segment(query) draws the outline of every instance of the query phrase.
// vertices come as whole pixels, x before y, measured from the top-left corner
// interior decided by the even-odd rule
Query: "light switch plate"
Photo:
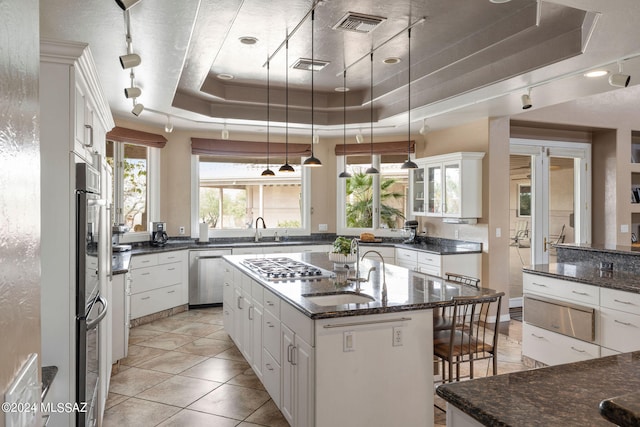
[[[318,227],[319,231],[327,231],[328,229],[328,225],[326,224],[319,224]]]
[[[345,331],[343,334],[343,352],[350,352],[355,351],[355,335],[353,331]]]
[[[623,233],[628,233],[629,231],[629,225],[627,224],[621,224],[620,228],[620,232]]]

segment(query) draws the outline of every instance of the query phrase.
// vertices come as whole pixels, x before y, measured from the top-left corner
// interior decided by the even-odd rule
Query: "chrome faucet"
[[[385,306],[387,302],[387,297],[388,291],[387,293],[386,276],[386,265],[383,257],[378,251],[374,250],[369,250],[363,254],[362,259],[369,253],[373,253],[377,255],[380,259],[382,264],[382,302]],[[367,276],[367,281],[369,280],[369,276],[371,271],[375,271],[375,267],[372,267],[369,271],[368,278]]]
[[[256,219],[255,230],[255,235],[254,240],[255,242],[259,242],[261,237],[261,235],[258,231],[258,224],[259,220],[262,220],[263,229],[266,229],[266,225],[263,217],[259,217]]]
[[[360,283],[369,280],[360,277],[360,250],[358,241],[356,238],[352,238],[350,246],[350,253],[354,253],[354,245],[355,247],[356,261],[355,276],[351,278],[347,278],[347,281],[355,282],[356,287],[355,292],[360,292],[361,288],[360,287]]]

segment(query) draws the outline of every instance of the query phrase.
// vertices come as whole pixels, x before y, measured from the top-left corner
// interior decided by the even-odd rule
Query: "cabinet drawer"
[[[280,360],[280,336],[281,326],[280,321],[269,312],[265,310],[264,314],[263,337],[263,345],[271,354],[278,363]]]
[[[263,382],[267,391],[278,408],[280,408],[280,403],[281,399],[280,392],[280,381],[281,367],[273,358],[266,349],[263,349]]]
[[[536,360],[548,365],[555,365],[591,359],[600,357],[600,348],[598,345],[586,342],[539,328],[524,322],[523,325],[523,335],[522,354]]]
[[[434,276],[441,276],[441,271],[439,267],[428,265],[423,264],[419,264],[417,268],[418,272]]]
[[[294,332],[296,336],[309,343],[311,347],[315,347],[314,325],[314,321],[303,314],[291,305],[285,302],[282,302],[281,307],[281,320],[290,330]]]
[[[416,251],[405,249],[396,249],[395,255],[396,257],[396,261],[399,262],[401,261],[416,264],[418,259],[418,252]]]
[[[136,255],[131,258],[130,267],[132,270],[134,269],[158,265],[158,254],[148,254],[146,255]]]
[[[131,296],[131,318],[136,318],[140,317],[170,308],[178,306],[181,304],[181,288],[180,284],[174,285],[136,294]]]
[[[597,307],[600,303],[600,288],[596,286],[581,283],[525,273],[523,276],[523,289],[525,293],[533,293],[551,296]]]
[[[640,351],[640,315],[631,314],[603,307],[600,312],[601,326],[601,344],[605,347],[622,352]]]
[[[601,288],[601,306],[633,314],[640,315],[640,294],[605,288]]]
[[[265,311],[271,313],[276,319],[280,320],[280,298],[266,288],[263,291],[263,303]]]
[[[158,263],[161,264],[168,263],[172,263],[182,261],[182,253],[180,252],[174,251],[172,252],[165,252],[157,254],[158,258]]]
[[[436,267],[439,271],[441,264],[441,256],[439,255],[426,252],[417,252],[417,263]]]

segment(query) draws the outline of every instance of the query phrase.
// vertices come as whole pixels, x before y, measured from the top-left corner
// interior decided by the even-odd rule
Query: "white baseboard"
[[[514,298],[510,298],[509,301],[509,308],[520,307],[524,306],[523,305],[523,297],[518,297]]]

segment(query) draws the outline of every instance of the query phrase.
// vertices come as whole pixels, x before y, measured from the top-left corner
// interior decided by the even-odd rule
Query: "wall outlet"
[[[459,238],[459,231],[457,228],[454,232],[454,238],[457,239]]]
[[[392,345],[395,346],[402,346],[403,344],[403,332],[402,327],[393,327],[393,338]]]
[[[185,228],[184,226],[180,226],[179,229],[179,235],[184,235],[185,233]]]
[[[629,231],[629,225],[627,224],[621,224],[620,229],[621,233],[628,233]]]
[[[319,231],[327,231],[328,229],[328,225],[326,224],[319,224],[318,227]]]
[[[355,335],[353,331],[345,331],[343,334],[343,352],[350,352],[355,351]]]
[[[500,238],[501,236],[501,229],[502,228],[498,227],[496,229],[496,238]]]

